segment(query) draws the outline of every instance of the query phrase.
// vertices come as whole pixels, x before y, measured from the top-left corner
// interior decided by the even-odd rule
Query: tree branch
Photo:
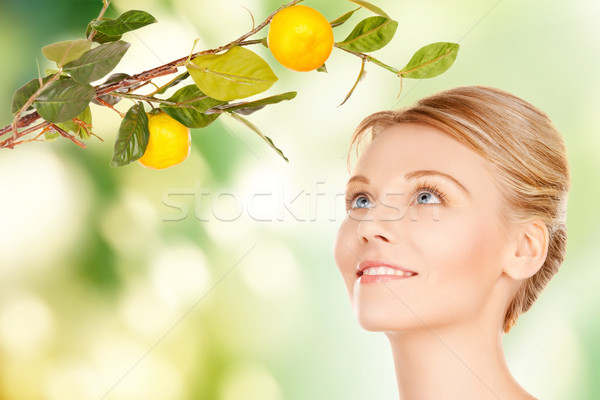
[[[258,32],[268,25],[273,17],[282,9],[295,5],[304,0],[294,0],[286,4],[281,6],[267,17],[264,21],[253,29],[228,44],[215,48],[194,53],[190,56],[186,56],[157,67],[106,85],[102,84],[95,87],[96,91],[96,100],[100,96],[110,94],[118,89],[127,89],[161,76],[172,74],[177,72],[178,68],[185,65],[188,59],[194,58],[201,55],[216,54],[227,50],[238,45],[248,45],[261,43],[263,40],[252,40],[246,41],[246,39]],[[17,139],[33,131],[29,130],[17,133],[17,128],[22,127],[27,127],[41,117],[36,111],[18,119],[16,117],[13,124],[0,129],[0,138],[4,135],[12,131],[13,135],[0,143],[0,148],[13,148],[12,143]],[[108,7],[109,1],[104,0],[104,6],[98,19],[100,19]]]

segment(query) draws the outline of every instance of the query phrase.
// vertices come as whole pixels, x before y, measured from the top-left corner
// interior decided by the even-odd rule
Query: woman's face
[[[338,231],[335,247],[335,259],[345,282],[354,311],[361,326],[371,331],[400,331],[409,329],[430,328],[463,322],[468,323],[481,319],[492,303],[497,302],[499,290],[496,284],[502,274],[502,255],[507,252],[505,233],[507,228],[501,216],[502,199],[491,174],[485,167],[486,161],[473,151],[435,128],[417,124],[403,124],[383,130],[362,154],[347,185],[347,215]]]

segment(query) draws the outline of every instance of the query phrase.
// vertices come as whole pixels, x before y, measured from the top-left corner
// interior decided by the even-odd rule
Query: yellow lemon
[[[323,65],[330,55],[333,49],[334,37],[332,27],[325,17],[315,9],[302,5],[295,5],[283,9],[275,15],[271,21],[268,36],[268,47],[277,61],[287,68],[298,71],[308,71],[313,70]]]
[[[149,141],[144,155],[138,160],[140,164],[148,168],[155,169],[164,169],[178,164],[184,161],[188,156],[190,151],[191,141],[190,129],[185,126],[161,110],[158,114],[153,114],[149,115]]]

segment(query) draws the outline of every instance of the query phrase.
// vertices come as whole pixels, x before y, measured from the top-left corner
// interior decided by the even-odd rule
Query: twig
[[[33,127],[27,129],[12,136],[0,143],[0,148],[14,148],[15,145],[22,143],[23,142],[17,142],[16,140],[26,135],[35,131],[46,127],[50,125],[50,122],[45,121]],[[28,114],[28,116],[30,115],[32,114]],[[38,117],[39,119],[39,114]]]
[[[85,149],[87,146],[73,135],[70,134],[56,125],[57,124],[51,124],[52,129],[59,133],[61,136],[71,140],[71,141],[80,147]]]
[[[178,75],[174,77],[170,81],[159,87],[156,85],[154,86],[157,86],[156,90],[146,95],[149,96],[153,96],[163,89],[167,87],[168,87],[179,78],[179,75]]]
[[[357,52],[341,47],[340,47],[336,44],[334,44],[334,46],[340,49],[356,56],[359,57],[365,61],[368,61],[373,63],[397,75],[401,74],[400,73],[400,70],[388,65],[373,57],[364,53]]]
[[[102,105],[107,107],[118,113],[121,118],[124,118],[125,114],[114,108],[114,106],[109,103],[108,103],[99,97],[98,98],[97,96],[96,101]]]
[[[43,130],[37,135],[34,138],[20,141],[12,143],[14,144],[12,145],[17,145],[37,141],[42,142],[46,140],[38,140],[45,132],[48,127]]]
[[[145,95],[133,94],[114,92],[112,95],[119,97],[150,102],[153,102],[170,106],[179,106],[181,103],[161,99],[150,96]],[[192,105],[185,108],[194,108]]]
[[[101,141],[104,142],[104,139],[103,139],[99,136],[96,134],[92,132],[89,132],[91,136],[92,135],[96,137]]]
[[[105,13],[109,6],[110,0],[103,0],[103,7],[100,12],[98,18],[95,20],[99,21],[102,19]],[[97,31],[94,29],[92,29],[89,36],[88,35],[88,40],[90,40],[91,41],[95,35]]]

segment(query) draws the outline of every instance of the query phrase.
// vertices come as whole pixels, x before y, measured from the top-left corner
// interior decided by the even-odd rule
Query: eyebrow
[[[346,185],[347,186],[348,186],[352,183],[357,182],[361,182],[367,184],[371,183],[370,182],[370,180],[366,177],[362,175],[353,175],[348,181]]]
[[[410,172],[404,175],[406,180],[413,180],[420,177],[425,176],[433,176],[431,175],[439,176],[448,180],[452,182],[460,188],[464,192],[469,196],[471,196],[470,193],[464,185],[459,181],[450,175],[436,170],[431,170],[418,170]],[[348,186],[352,183],[357,182],[361,182],[366,184],[370,184],[370,180],[366,177],[362,175],[355,175],[348,180],[347,185]]]
[[[413,180],[419,177],[425,176],[429,176],[434,175],[442,177],[452,182],[460,188],[466,194],[470,197],[470,193],[464,185],[459,181],[450,175],[436,170],[416,170],[405,174],[405,180]]]

